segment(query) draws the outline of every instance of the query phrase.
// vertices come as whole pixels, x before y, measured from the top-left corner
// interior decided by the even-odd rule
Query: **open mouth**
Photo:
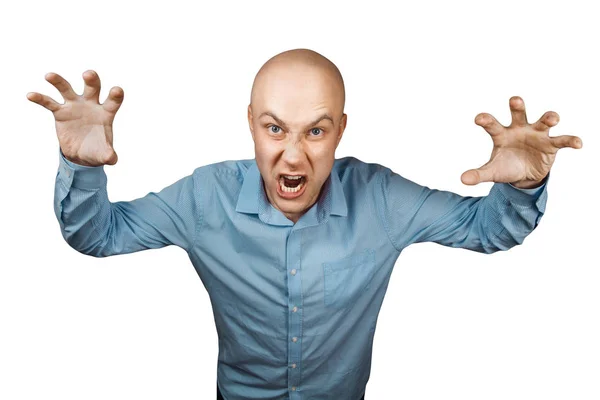
[[[297,193],[301,191],[304,186],[306,182],[306,177],[302,175],[281,175],[279,179],[279,184],[280,188],[283,193]]]

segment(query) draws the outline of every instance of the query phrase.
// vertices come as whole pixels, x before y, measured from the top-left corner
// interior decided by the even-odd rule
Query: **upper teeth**
[[[299,179],[303,178],[301,177],[303,176],[290,176],[284,175],[285,178],[294,180]]]

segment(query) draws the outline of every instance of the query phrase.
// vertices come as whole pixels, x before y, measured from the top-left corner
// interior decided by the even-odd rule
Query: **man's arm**
[[[550,138],[549,129],[558,123],[559,117],[557,113],[548,110],[535,124],[528,124],[523,100],[516,95],[508,99],[513,122],[508,126],[503,126],[489,113],[481,113],[476,116],[475,123],[481,126],[490,134],[494,145],[490,160],[479,168],[466,171],[460,176],[463,183],[473,185],[483,182],[495,182],[489,194],[483,197],[463,197],[454,193],[427,188],[404,178],[388,169],[383,169],[380,175],[380,199],[378,206],[383,223],[393,244],[399,251],[412,243],[431,241],[454,247],[462,247],[477,251],[489,253],[499,250],[505,250],[523,242],[524,238],[536,228],[544,212],[547,198],[547,181],[558,150],[566,147],[578,149],[582,147],[581,139],[577,136],[565,135]]]
[[[194,240],[197,222],[200,215],[200,202],[196,175],[192,174],[181,179],[157,193],[151,192],[144,197],[129,201],[110,202],[107,195],[107,179],[103,166],[90,167],[77,164],[67,160],[59,149],[59,166],[55,184],[54,209],[64,238],[71,247],[84,254],[100,257],[130,253],[147,249],[159,248],[173,244],[188,251]]]
[[[459,247],[486,253],[492,253],[499,250],[506,250],[522,242],[538,225],[544,212],[547,198],[547,177],[540,187],[529,189],[520,189],[508,183],[495,183],[487,196],[477,197],[464,197],[452,192],[436,190],[418,184],[407,179],[385,167],[379,174],[379,202],[378,207],[383,224],[394,247],[399,251],[411,244],[429,241],[452,247]]]

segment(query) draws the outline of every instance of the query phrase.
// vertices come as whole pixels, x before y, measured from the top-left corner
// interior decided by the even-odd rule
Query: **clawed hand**
[[[511,124],[507,127],[503,126],[491,115],[487,113],[481,113],[476,116],[475,123],[485,129],[492,138],[494,146],[490,160],[480,168],[468,170],[462,174],[461,179],[464,184],[473,185],[483,182],[506,182],[520,188],[529,188],[538,186],[547,175],[552,167],[558,150],[565,147],[577,149],[582,148],[582,140],[576,136],[565,135],[554,137],[549,137],[549,129],[558,124],[559,116],[556,112],[550,111],[544,113],[540,119],[533,124],[528,124],[523,100],[518,95],[510,98],[509,103],[512,119]]]
[[[99,104],[99,96],[101,85],[99,76],[95,71],[89,70],[82,73],[85,85],[82,96],[75,93],[70,83],[57,73],[47,73],[45,79],[57,89],[65,100],[64,104],[60,104],[48,96],[35,92],[27,93],[28,100],[38,104],[49,110],[53,113],[60,147],[65,157],[69,160],[85,166],[113,165],[118,161],[118,157],[113,147],[113,132],[112,127],[115,116],[124,99],[124,91],[119,87],[113,87],[109,92],[108,98],[103,104]]]

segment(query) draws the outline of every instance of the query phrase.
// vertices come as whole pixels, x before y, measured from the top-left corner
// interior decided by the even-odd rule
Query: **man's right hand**
[[[119,87],[112,87],[104,104],[99,104],[99,95],[101,86],[99,77],[95,71],[89,70],[82,73],[85,84],[83,95],[77,95],[69,83],[59,75],[51,72],[45,75],[45,79],[58,89],[65,100],[65,104],[60,104],[49,97],[35,92],[27,92],[27,98],[51,111],[54,115],[57,135],[62,152],[68,160],[81,165],[88,166],[115,165],[118,159],[117,155],[113,147],[113,137],[112,124],[116,114],[124,99],[124,90]]]

